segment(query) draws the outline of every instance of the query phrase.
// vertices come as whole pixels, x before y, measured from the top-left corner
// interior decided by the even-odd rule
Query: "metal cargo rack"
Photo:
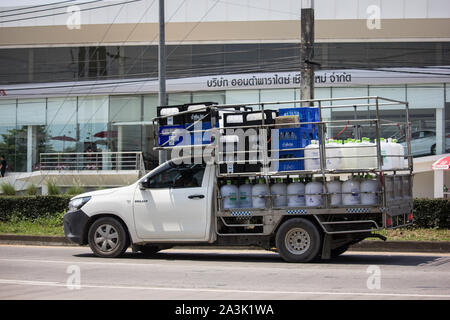
[[[257,235],[264,236],[272,234],[281,221],[288,216],[311,216],[319,223],[326,234],[353,233],[361,233],[370,232],[384,228],[394,228],[412,224],[412,190],[413,164],[411,152],[411,132],[408,102],[374,96],[341,98],[285,101],[245,104],[245,107],[258,108],[261,113],[261,120],[259,124],[222,127],[215,124],[218,120],[211,116],[211,128],[204,130],[195,125],[202,122],[202,118],[187,127],[186,135],[211,133],[211,142],[204,144],[194,144],[184,143],[174,146],[167,146],[168,142],[153,149],[166,151],[174,150],[196,154],[194,150],[201,150],[201,154],[208,154],[217,167],[217,183],[215,187],[216,201],[217,233],[222,236],[233,235]],[[331,194],[327,189],[327,184],[323,183],[323,205],[316,207],[288,207],[278,208],[274,207],[274,196],[270,193],[266,198],[266,208],[262,209],[249,208],[231,209],[224,209],[219,190],[221,183],[228,179],[262,178],[269,185],[271,179],[279,177],[320,178],[325,182],[329,178],[353,175],[361,177],[368,174],[373,175],[380,183],[380,189],[377,193],[378,203],[374,205],[339,206],[335,207],[331,206]],[[327,168],[327,153],[326,140],[330,135],[332,129],[352,127],[355,139],[362,138],[362,130],[373,131],[376,142],[376,153],[377,165],[372,168],[362,168],[333,170]],[[274,169],[273,163],[285,161],[303,161],[313,159],[305,156],[284,159],[278,158],[274,159],[273,155],[282,151],[305,151],[306,147],[283,149],[269,147],[268,133],[275,129],[304,126],[309,125],[317,129],[317,139],[319,143],[319,152],[320,170],[299,170],[281,171]],[[403,128],[406,145],[405,152],[407,164],[402,167],[383,170],[384,159],[397,155],[381,155],[381,130],[388,127]],[[284,106],[318,108],[318,121],[286,123],[265,123],[265,111]],[[247,149],[241,150],[230,150],[221,143],[222,137],[229,135],[230,130],[254,130],[258,136],[259,147],[257,151]],[[382,118],[383,111],[394,106],[403,108],[405,122],[395,122]],[[331,120],[333,110],[353,111],[353,119],[339,120]],[[205,106],[204,110],[214,110],[215,114],[220,114],[216,111],[232,110],[243,105],[242,104]],[[220,165],[233,166],[238,164],[245,170],[221,172]],[[159,120],[167,117],[158,117],[153,120],[158,133]],[[249,160],[249,155],[258,153],[259,158]],[[357,155],[342,158],[357,158]]]

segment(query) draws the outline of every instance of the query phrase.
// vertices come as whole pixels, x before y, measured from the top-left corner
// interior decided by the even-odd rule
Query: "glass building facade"
[[[5,154],[11,171],[21,172],[39,169],[39,154],[46,152],[85,152],[89,146],[95,151],[142,151],[147,171],[158,164],[158,153],[153,151],[154,139],[151,121],[156,115],[157,93],[145,93],[121,95],[110,94],[96,95],[27,96],[25,91],[20,98],[0,97],[0,154]],[[104,47],[23,48],[0,50],[0,85],[11,85],[19,83],[60,83],[68,81],[124,79],[133,78],[157,78],[157,46],[110,46]],[[169,79],[176,79],[244,73],[297,72],[300,68],[299,45],[292,43],[266,44],[220,44],[167,46],[167,70]],[[450,66],[450,44],[446,42],[433,42],[415,43],[406,42],[402,43],[318,43],[315,49],[315,60],[324,70],[341,69],[369,69],[396,67],[415,67]],[[440,81],[436,83],[421,83],[411,83],[388,85],[366,85],[318,87],[314,90],[316,98],[371,96],[380,96],[410,102],[413,131],[420,135],[431,134],[437,130],[437,126],[444,124],[446,137],[450,132],[450,84]],[[275,89],[240,89],[229,90],[168,92],[168,105],[207,101],[230,104],[300,99],[300,92],[298,88]],[[353,110],[331,110],[327,117],[334,119],[353,119]],[[399,110],[390,110],[383,115],[393,121],[404,121]],[[397,135],[396,129],[391,128],[381,134],[388,137]]]
[[[0,49],[0,84],[115,79],[122,78],[145,77],[154,78],[158,77],[157,46],[131,46],[122,46],[27,48]],[[300,70],[300,43],[257,43],[255,44],[199,44],[167,45],[167,78],[178,78],[241,73],[276,72]],[[362,43],[315,43],[314,60],[323,70],[340,69],[368,69],[392,67],[415,67],[450,66],[450,42],[364,42]]]

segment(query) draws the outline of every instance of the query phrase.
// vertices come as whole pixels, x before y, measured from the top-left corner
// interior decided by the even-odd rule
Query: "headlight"
[[[89,195],[88,197],[84,197],[75,199],[69,202],[68,212],[69,211],[75,211],[81,209],[82,206],[88,202],[91,198]]]

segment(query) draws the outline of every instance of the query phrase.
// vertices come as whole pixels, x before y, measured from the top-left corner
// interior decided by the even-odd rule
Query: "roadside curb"
[[[364,251],[387,252],[413,252],[436,253],[450,253],[450,241],[443,242],[421,241],[391,241],[369,240],[365,240],[350,247],[349,251]],[[61,236],[36,236],[24,235],[2,234],[0,237],[0,244],[19,245],[53,246],[73,246],[77,247],[78,245]],[[258,250],[258,247],[247,247],[243,246],[235,247],[223,247],[203,245],[193,245],[191,246],[181,246],[178,248],[191,249],[235,249],[239,250],[246,249],[251,249]]]
[[[60,236],[40,236],[22,235],[4,234],[0,234],[0,244],[19,245],[26,245],[49,246],[79,246],[64,237]]]
[[[438,253],[450,253],[450,242],[446,241],[445,242],[425,241],[388,241],[366,240],[361,242],[350,247],[349,251],[375,251],[382,252],[380,251],[403,252],[415,252]]]

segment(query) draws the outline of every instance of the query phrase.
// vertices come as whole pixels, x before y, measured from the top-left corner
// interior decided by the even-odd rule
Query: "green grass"
[[[33,184],[29,185],[26,189],[26,195],[31,196],[37,195],[38,191],[37,187]]]
[[[75,185],[71,187],[66,191],[66,194],[75,196],[76,195],[83,193],[84,193],[84,188],[80,187],[82,186]]]
[[[60,189],[56,184],[52,182],[48,182],[47,184],[48,194],[51,195],[59,195],[61,194],[61,190]]]
[[[34,220],[24,219],[19,216],[14,216],[7,222],[0,222],[0,234],[34,235],[45,236],[64,236],[63,223],[62,221],[64,213],[63,212],[56,215],[40,217]],[[387,237],[387,240],[392,241],[450,241],[450,229],[414,229],[402,228],[404,229],[384,230],[376,232]]]
[[[386,236],[388,241],[450,241],[450,229],[431,229],[419,228],[415,229],[403,228],[402,229],[382,230],[376,233]]]
[[[2,189],[3,194],[8,196],[12,196],[16,194],[16,190],[15,190],[14,186],[9,183],[2,183],[0,186],[1,191]]]
[[[50,216],[46,216],[40,217],[34,220],[21,218],[20,216],[13,216],[9,221],[5,222],[0,222],[0,233],[3,234],[31,235],[48,236],[64,236],[63,221],[63,217],[64,213],[60,213]]]

